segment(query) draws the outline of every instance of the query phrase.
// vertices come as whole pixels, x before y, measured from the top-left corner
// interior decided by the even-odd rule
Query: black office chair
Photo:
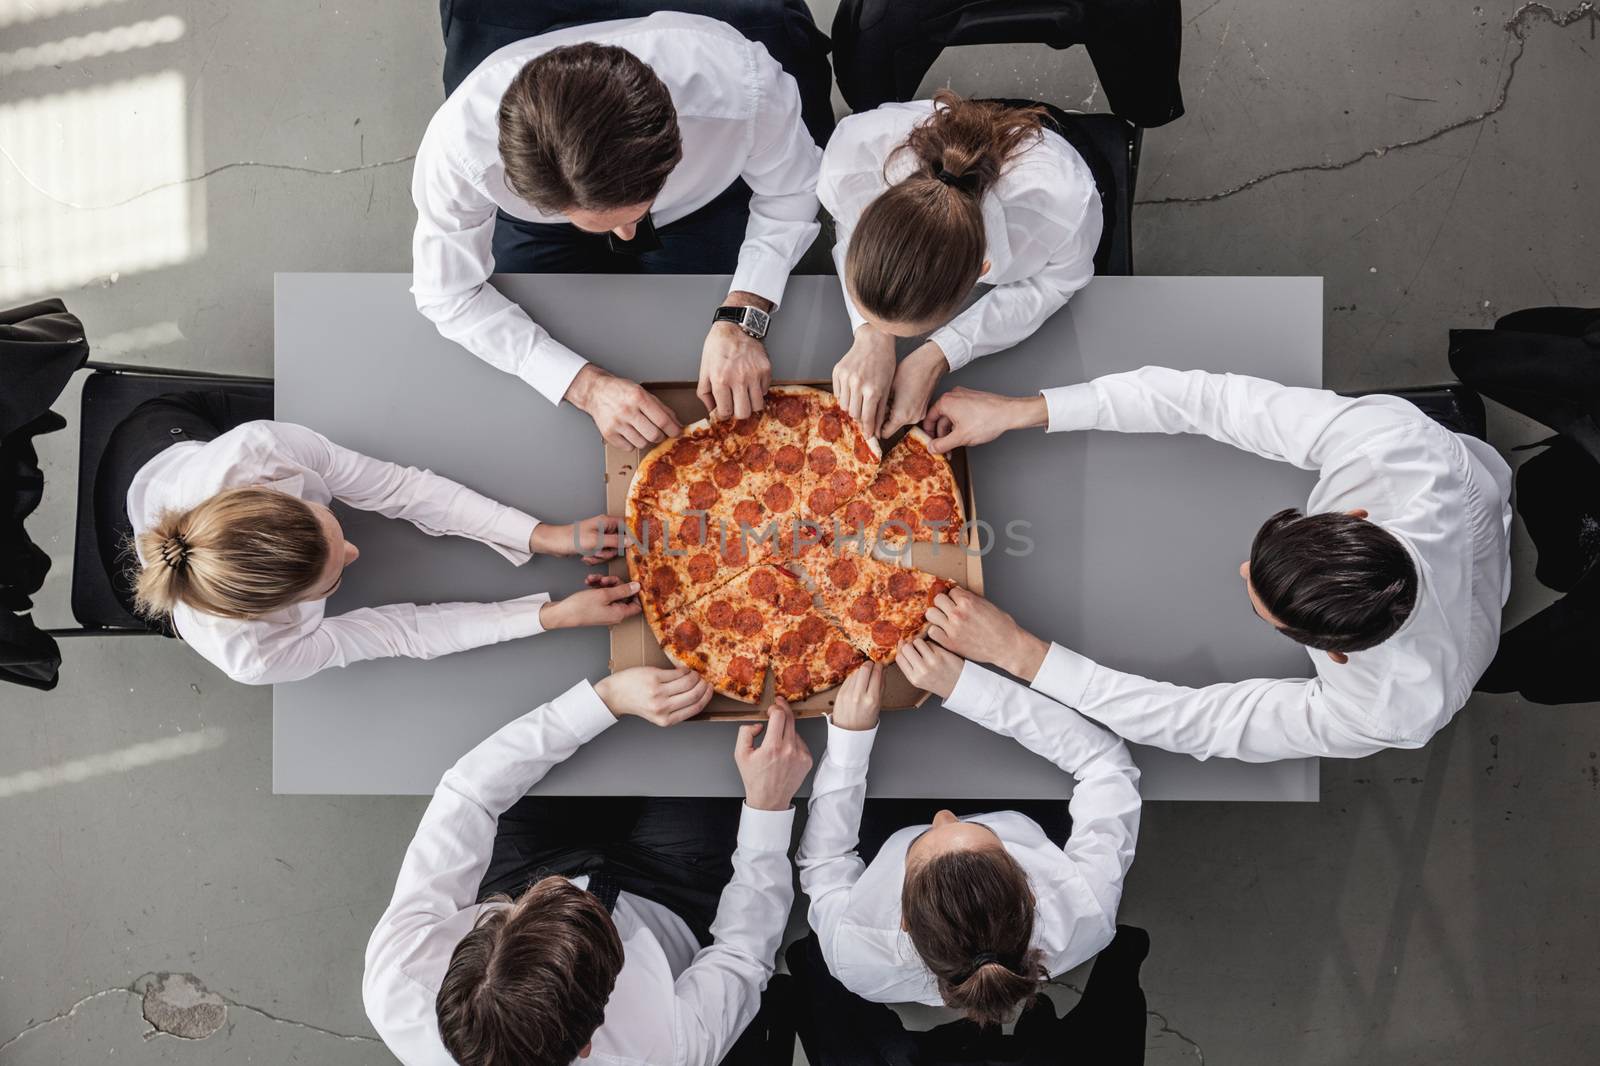
[[[1438,423],[1454,432],[1469,435],[1487,442],[1486,412],[1482,398],[1473,388],[1457,381],[1443,384],[1392,389],[1375,389],[1345,392],[1340,395],[1355,397],[1370,395],[1393,395],[1406,400],[1416,406]]]
[[[270,398],[274,387],[270,378],[228,375],[172,369],[149,368],[90,361],[84,367],[91,372],[84,383],[79,420],[79,468],[74,552],[70,586],[71,611],[79,627],[45,630],[52,636],[152,635],[156,632],[122,606],[114,593],[99,548],[95,522],[95,483],[104,449],[114,428],[138,405],[165,393],[222,387]]]

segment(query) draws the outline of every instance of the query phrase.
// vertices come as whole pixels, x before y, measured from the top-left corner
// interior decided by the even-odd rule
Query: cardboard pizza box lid
[[[963,545],[912,544],[909,565],[947,579],[980,595],[983,591],[978,514],[965,449],[960,447],[948,455],[968,522]],[[610,668],[614,671],[641,665],[672,666],[643,616],[638,614],[610,628]],[[629,488],[644,452],[638,449],[617,448],[605,445],[606,513],[626,515]],[[696,394],[696,382],[643,382],[643,386],[670,408],[683,426],[705,418],[705,408]],[[718,693],[697,720],[738,721],[763,720],[773,698],[773,680],[769,670],[759,702],[748,705]],[[885,671],[883,701],[885,710],[920,706],[931,694],[913,685],[894,663]],[[838,689],[833,687],[792,705],[797,717],[818,717],[831,711]],[[786,381],[773,384],[803,385],[831,392],[830,381]],[[611,563],[609,572],[628,580],[626,560],[620,557]],[[904,555],[879,555],[887,561],[905,563]],[[885,456],[899,437],[882,442]]]

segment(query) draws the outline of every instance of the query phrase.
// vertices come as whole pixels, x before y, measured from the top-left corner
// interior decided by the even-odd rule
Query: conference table
[[[1304,506],[1314,475],[1197,436],[1016,432],[968,453],[978,514],[997,530],[1025,522],[1031,553],[990,552],[983,560],[986,594],[1030,630],[1119,669],[1191,686],[1259,676],[1310,677],[1308,654],[1254,617],[1237,571],[1261,520],[1283,507]],[[602,441],[588,417],[567,404],[555,408],[531,388],[442,338],[414,306],[406,274],[278,274],[275,299],[276,415],[372,456],[433,470],[541,518],[565,522],[605,511]],[[608,633],[593,628],[555,632],[431,660],[371,660],[274,688],[273,785],[279,793],[426,794],[455,760],[502,725],[608,667]],[[1017,348],[976,360],[945,382],[1014,395],[1151,364],[1258,375],[1294,385],[1321,385],[1322,282],[1302,277],[1100,277]],[[504,275],[491,282],[569,346],[605,368],[641,381],[694,382],[711,311],[728,289],[726,276]],[[329,614],[381,603],[506,599],[544,590],[558,596],[580,588],[587,569],[578,560],[538,557],[521,568],[466,538],[430,537],[405,522],[340,507],[340,517],[361,555],[328,605]],[[943,708],[936,696],[917,708],[885,713],[873,754],[871,796],[1021,799],[1067,797],[1072,780],[1051,763]],[[667,730],[626,718],[551,772],[534,792],[573,795],[739,795],[731,723],[692,722]],[[1316,800],[1317,760],[1256,765],[1135,748],[1146,800]],[[851,338],[836,277],[792,277],[767,341],[776,381],[826,380]],[[819,756],[827,734],[815,718],[800,730]]]

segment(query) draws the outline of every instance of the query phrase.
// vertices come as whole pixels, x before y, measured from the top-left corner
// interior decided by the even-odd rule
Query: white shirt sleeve
[[[975,359],[1014,346],[1029,337],[1076,292],[1094,277],[1094,256],[1099,243],[1103,222],[1099,197],[1090,196],[1088,209],[1063,243],[1051,255],[1045,267],[1032,276],[995,287],[945,325],[935,331],[927,338],[940,346],[953,372]]]
[[[752,191],[746,234],[730,289],[750,292],[780,304],[789,274],[819,232],[817,184],[822,152],[812,139],[801,117],[801,102],[796,81],[760,46],[753,49],[760,100],[755,117],[755,142],[741,175]]]
[[[431,929],[475,904],[479,885],[490,861],[498,817],[553,768],[616,721],[586,680],[555,699],[514,720],[465,755],[443,776],[402,862],[392,900],[380,919],[367,945],[362,997],[374,1029],[387,1040],[403,1020],[393,1018],[384,992],[406,968]]]
[[[851,891],[867,867],[856,851],[865,796],[867,771],[877,729],[854,731],[836,727],[829,719],[827,748],[815,771],[807,819],[797,854],[800,884],[809,904],[809,922],[819,939],[824,957],[831,971],[838,973],[838,929],[849,903]]]
[[[701,950],[675,982],[675,1029],[678,1035],[676,1062],[688,1066],[716,1066],[754,1018],[760,1006],[761,993],[772,976],[793,898],[793,879],[788,854],[794,816],[793,808],[778,813],[743,807],[733,860],[733,877],[722,893],[711,929],[714,944]]]
[[[520,566],[531,558],[528,541],[539,520],[517,509],[496,502],[453,481],[428,471],[371,458],[336,444],[320,434],[294,423],[271,423],[276,445],[292,461],[318,474],[334,497],[353,507],[408,521],[429,535],[458,535],[483,543]]]
[[[413,238],[413,294],[419,311],[434,323],[442,335],[497,368],[520,378],[557,405],[586,361],[529,318],[526,312],[487,283],[494,267],[492,245],[497,207],[472,186],[463,169],[449,156],[437,118],[421,142],[414,166],[412,194],[419,215]]]
[[[1073,776],[1076,784],[1069,802],[1072,829],[1063,850],[1067,860],[1082,877],[1100,907],[1100,923],[1113,930],[1125,875],[1133,860],[1140,821],[1139,772],[1121,739],[1088,721],[1071,708],[968,661],[944,707],[1001,735],[1008,736]],[[1044,928],[1046,952],[1054,956],[1069,950],[1066,941],[1051,942],[1050,936],[1067,937],[1072,930]]]

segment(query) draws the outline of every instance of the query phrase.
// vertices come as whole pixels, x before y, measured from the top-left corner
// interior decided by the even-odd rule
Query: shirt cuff
[[[588,361],[567,347],[551,339],[545,339],[538,347],[532,359],[519,376],[553,404],[560,405],[572,382]]]
[[[790,845],[795,811],[793,806],[781,811],[757,810],[745,804],[742,809],[737,838],[737,848],[759,851],[787,853]]]
[[[581,742],[588,742],[616,723],[617,719],[599,696],[589,681],[585,679],[551,702],[551,710]]]
[[[747,246],[741,252],[737,266],[730,285],[730,291],[745,291],[771,301],[775,310],[782,301],[787,281],[793,266],[765,251],[756,251]]]
[[[506,623],[506,639],[516,639],[540,634],[545,632],[541,617],[541,607],[552,600],[549,594],[543,592],[503,602],[501,607],[507,614]]]
[[[973,346],[947,325],[931,333],[927,339],[938,344],[942,350],[952,372],[970,363],[973,357]]]
[[[946,708],[964,717],[976,719],[984,717],[991,708],[997,694],[1001,691],[1002,681],[998,675],[968,660],[963,666],[956,685],[948,697],[942,701]]]
[[[1073,385],[1041,390],[1041,394],[1046,400],[1048,412],[1047,432],[1073,431],[1093,428],[1098,422],[1098,396],[1092,384],[1087,382]]]
[[[1092,660],[1053,642],[1033,681],[1032,688],[1075,710],[1079,709],[1097,666]]]
[[[492,541],[514,555],[513,562],[521,566],[532,558],[530,543],[532,533],[539,524],[539,520],[515,508],[502,505],[491,524],[490,535]]]
[[[878,729],[862,730],[847,730],[835,725],[829,717],[826,757],[835,764],[847,767],[864,767],[868,765]]]

